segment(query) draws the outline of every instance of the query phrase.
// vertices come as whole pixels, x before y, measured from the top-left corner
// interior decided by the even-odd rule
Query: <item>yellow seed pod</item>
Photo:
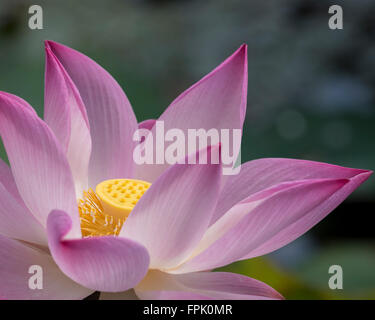
[[[107,180],[100,183],[96,186],[96,193],[100,200],[103,207],[103,211],[107,214],[111,215],[118,218],[127,218],[130,213],[138,201],[150,186],[151,184],[147,182],[139,180],[127,179],[110,179],[112,180]]]

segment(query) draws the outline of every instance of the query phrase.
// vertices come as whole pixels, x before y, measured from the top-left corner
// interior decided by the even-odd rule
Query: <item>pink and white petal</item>
[[[10,238],[22,240],[43,245],[47,244],[45,229],[43,227],[36,219],[22,201],[17,199],[6,189],[4,185],[0,181],[0,234]]]
[[[71,280],[62,273],[49,254],[33,247],[23,244],[18,241],[10,239],[0,235],[0,297],[11,300],[18,299],[22,300],[37,299],[81,299],[86,297],[92,293],[92,290],[83,287]],[[40,266],[42,269],[42,283],[43,289],[29,289],[29,283],[34,283],[32,277],[36,271],[29,268],[33,266]]]
[[[68,162],[62,149],[55,136],[48,126],[42,121],[25,101],[10,94],[1,92],[0,97],[0,133],[11,165],[11,169],[19,192],[25,204],[40,223],[46,227],[47,216],[52,209],[62,209],[69,213],[73,221],[73,226],[70,236],[81,236],[80,224],[72,174]]]
[[[211,269],[229,264],[245,257],[254,257],[259,255],[259,248],[264,248],[264,244],[294,223],[300,220],[305,224],[297,232],[303,232],[312,227],[310,220],[306,219],[313,210],[349,183],[347,179],[317,179],[291,182],[287,182],[256,194],[241,202],[234,207],[225,215],[209,228],[191,258],[178,268],[169,272],[182,273]],[[293,234],[285,234],[289,242],[295,239]]]
[[[314,209],[310,211],[307,215],[293,223],[264,243],[256,250],[245,255],[241,260],[266,254],[276,250],[286,245],[301,236],[324,218],[331,212],[341,203],[361,184],[373,173],[367,170],[367,172],[363,172],[349,179],[349,182],[340,189],[329,198]]]
[[[150,300],[163,299],[173,300],[182,299],[191,299],[195,300],[208,299],[213,299],[217,300],[224,299],[235,299],[237,300],[244,299],[248,300],[253,299],[284,299],[279,293],[269,286],[259,281],[242,275],[224,272],[200,272],[174,275],[157,271],[150,271],[146,277],[135,289],[137,295],[142,299]]]
[[[46,237],[44,229],[42,226],[25,206],[19,193],[11,171],[8,165],[4,161],[0,159],[0,234],[13,238],[45,245],[46,243]]]
[[[189,256],[205,232],[212,215],[212,209],[215,207],[221,184],[221,165],[210,162],[207,164],[175,164],[166,171],[151,186],[138,202],[121,230],[120,235],[134,240],[143,244],[150,253],[150,268],[170,268],[176,266]],[[198,152],[195,156],[204,152],[210,153],[212,149],[220,150],[217,146]],[[189,162],[185,158],[185,163]]]
[[[128,178],[133,176],[134,164],[132,157],[132,153],[135,147],[135,143],[132,138],[138,126],[133,110],[125,94],[121,88],[111,75],[95,62],[86,56],[72,49],[60,44],[51,41],[47,41],[47,45],[62,65],[74,83],[78,90],[86,108],[90,126],[90,130],[92,142],[92,150],[89,169],[89,186],[96,186],[101,181],[113,178]]]
[[[131,240],[124,238],[109,236],[87,238],[66,240],[64,238],[69,231],[72,223],[70,216],[63,212],[57,210],[51,212],[48,218],[47,227],[48,242],[51,253],[55,261],[63,272],[72,279],[83,286],[93,290],[111,292],[121,292],[132,288],[144,277],[147,272],[149,263],[149,256],[147,250],[141,245]]]
[[[351,190],[347,195],[359,186],[363,182],[367,179],[371,172],[366,170],[348,168],[330,164],[304,160],[275,158],[265,158],[247,162],[241,165],[241,170],[238,175],[228,176],[223,190],[222,191],[211,223],[213,223],[228,211],[232,207],[237,203],[255,193],[283,182],[307,179],[351,179],[350,183],[351,187],[347,186],[347,190]]]
[[[22,200],[21,196],[20,196],[12,173],[9,166],[1,159],[0,160],[0,182],[9,193],[15,198],[20,201],[22,201]]]
[[[76,192],[77,198],[82,196],[83,190],[88,190],[88,169],[91,151],[91,141],[89,125],[86,110],[78,91],[69,76],[59,62],[50,49],[47,43],[46,50],[45,96],[44,118],[46,122],[54,132],[64,150],[71,168],[76,188]]]
[[[225,129],[237,129],[242,130],[243,123],[246,111],[247,95],[247,45],[242,45],[237,51],[211,72],[175,99],[160,117],[157,121],[163,121],[165,133],[170,129],[181,129],[187,138],[188,129],[202,129],[207,130],[214,129],[218,130]],[[137,177],[147,181],[153,182],[168,168],[169,164],[155,164],[151,165],[145,164],[137,167]],[[156,138],[156,126],[152,131],[154,140]],[[238,154],[239,150],[234,150],[234,154]]]

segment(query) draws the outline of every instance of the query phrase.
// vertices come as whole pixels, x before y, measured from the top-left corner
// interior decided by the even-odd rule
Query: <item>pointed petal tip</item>
[[[45,50],[50,50],[55,56],[56,52],[56,51],[66,49],[70,49],[75,51],[75,50],[65,45],[58,42],[57,42],[50,40],[45,40],[44,42],[45,46]]]
[[[238,51],[246,54],[247,53],[248,45],[246,43],[242,43],[238,50]]]
[[[229,62],[237,59],[242,62],[240,63],[246,64],[247,60],[247,47],[248,47],[246,43],[242,43],[239,48],[222,63],[222,65],[224,65]]]
[[[244,63],[246,63],[247,57],[247,49],[248,47],[246,43],[242,43],[239,48],[228,58],[235,58],[237,57],[244,60]]]
[[[50,40],[44,40],[44,45],[46,50],[50,50],[53,51],[53,48],[58,45],[62,45],[57,42]]]
[[[373,170],[364,170],[363,174],[367,175],[368,177],[372,175],[373,174]]]
[[[45,50],[45,56],[47,60],[49,60],[53,58],[54,56],[55,58],[55,56],[52,51],[51,47],[49,45],[45,45],[44,52]]]
[[[51,40],[44,40],[44,44],[46,48],[50,48],[50,50],[52,46],[60,44],[56,42]]]
[[[51,66],[56,67],[56,64],[60,64],[59,63],[53,51],[50,40],[46,40],[44,41],[45,47],[44,45],[45,59],[45,70],[47,73],[47,65],[51,64]]]
[[[49,50],[50,46],[50,40],[44,40],[44,45],[46,50],[48,48]]]
[[[350,168],[345,168],[351,170],[352,170],[352,176],[348,179],[355,179],[359,177],[361,177],[361,184],[367,180],[373,173],[373,170],[366,169]]]
[[[360,170],[362,171],[358,173],[358,176],[362,175],[363,177],[362,183],[366,181],[373,173],[373,170],[369,170],[363,169],[365,170]]]

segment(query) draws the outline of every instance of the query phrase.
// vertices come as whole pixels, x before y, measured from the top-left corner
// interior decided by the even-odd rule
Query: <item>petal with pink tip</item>
[[[272,158],[251,161],[244,164],[239,175],[228,177],[225,187],[221,193],[219,202],[215,211],[212,223],[228,211],[230,207],[252,194],[256,193],[260,190],[274,186],[281,182],[298,180],[303,179],[348,179],[349,182],[307,215],[293,224],[281,231],[261,247],[255,255],[262,255],[282,247],[300,236],[311,228],[332,211],[357,188],[368,179],[373,171],[349,168],[318,162],[304,160]],[[245,259],[254,256],[254,252],[249,255],[242,258]]]
[[[135,286],[147,273],[149,261],[149,256],[145,248],[141,245],[131,240],[124,238],[109,236],[67,240],[63,239],[71,227],[71,219],[65,212],[55,210],[48,216],[47,229],[49,247],[52,255],[55,261],[63,272],[72,279],[85,287],[98,291],[119,292],[127,290]]]
[[[72,236],[81,236],[80,224],[72,174],[64,153],[55,136],[48,126],[42,121],[25,101],[10,94],[0,92],[0,133],[11,165],[11,169],[19,192],[25,204],[40,223],[45,227],[48,213],[54,209],[62,209],[69,213],[73,221]]]
[[[71,280],[62,273],[49,254],[36,248],[25,245],[18,241],[10,239],[0,235],[0,297],[4,299],[11,300],[15,299],[19,300],[40,299],[81,299],[86,297],[92,293],[92,290],[83,287]],[[36,272],[40,272],[40,269],[35,269],[31,266],[40,266],[42,273],[42,289],[33,289],[29,288],[29,284],[35,285],[37,281],[35,278]]]
[[[77,198],[82,196],[82,192],[88,189],[88,169],[91,151],[91,140],[86,110],[78,91],[70,78],[47,45],[46,50],[45,96],[44,119],[53,131],[64,149],[71,168],[76,188],[76,192]]]
[[[314,179],[283,183],[253,195],[236,205],[209,228],[193,255],[187,262],[171,272],[178,273],[183,273],[210,269],[225,265],[241,259],[245,256],[250,258],[258,255],[264,249],[264,245],[284,230],[298,221],[304,221],[303,229],[311,227],[310,222],[306,217],[317,207],[349,183],[348,179]],[[293,239],[294,234],[285,234],[288,240]],[[269,246],[274,245],[273,241]]]
[[[184,299],[200,300],[205,299],[212,299],[219,300],[223,299],[248,300],[265,300],[284,299],[279,293],[269,286],[257,280],[242,275],[224,272],[200,272],[174,275],[157,271],[150,271],[146,278],[135,288],[136,294],[142,299],[156,300],[161,299],[171,300]]]
[[[126,221],[119,235],[132,239],[143,244],[149,250],[151,261],[150,268],[166,268],[178,265],[182,260],[187,258],[204,233],[212,216],[212,209],[215,205],[218,197],[221,180],[221,164],[213,164],[210,160],[209,164],[176,164],[163,173],[141,198]],[[215,148],[219,152],[219,147],[212,147],[200,152],[208,152]]]
[[[246,111],[247,95],[247,45],[242,45],[237,51],[211,72],[175,99],[157,121],[164,121],[164,131],[166,132],[170,129],[181,129],[188,137],[188,129],[203,129],[207,130],[214,129],[218,130],[223,129],[242,129]],[[137,176],[141,179],[152,182],[156,180],[158,176],[170,166],[168,164],[146,165],[137,166]],[[156,128],[154,127],[152,131],[154,140],[156,138]],[[235,150],[234,153],[238,154],[239,150]]]
[[[346,197],[368,178],[371,172],[366,170],[348,168],[330,164],[312,161],[292,159],[274,158],[265,158],[247,162],[241,165],[241,170],[238,175],[228,176],[226,182],[224,189],[222,190],[218,204],[214,214],[212,223],[218,219],[237,203],[255,193],[283,182],[307,179],[351,179],[350,183],[346,189],[342,189],[346,194],[342,199]],[[340,202],[336,202],[336,207],[339,203]]]
[[[90,126],[90,130],[92,142],[92,150],[89,168],[89,185],[94,186],[104,180],[115,178],[128,178],[133,176],[134,164],[132,157],[132,153],[135,145],[132,138],[134,133],[137,128],[137,122],[130,104],[124,92],[118,84],[109,73],[88,57],[72,49],[60,44],[51,41],[47,41],[47,45],[64,68],[74,83],[78,90],[86,108]]]

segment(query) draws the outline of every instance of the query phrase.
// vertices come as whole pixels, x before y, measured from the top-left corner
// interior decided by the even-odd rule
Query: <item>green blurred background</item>
[[[279,157],[300,158],[328,162],[345,166],[371,169],[375,167],[374,129],[375,109],[375,2],[370,0],[352,1],[276,0],[260,1],[193,0],[73,1],[0,1],[0,90],[16,94],[30,102],[42,117],[43,111],[44,53],[43,40],[50,39],[70,46],[93,58],[113,75],[125,90],[139,121],[150,118],[157,118],[176,96],[211,70],[243,43],[248,43],[249,73],[248,108],[242,148],[242,162],[263,157]],[[222,269],[249,275],[270,284],[288,299],[375,299],[374,177],[370,179],[343,204],[321,223],[295,242],[268,256],[237,263]],[[342,5],[344,12],[344,29],[332,31],[328,27],[328,7],[333,4]],[[344,272],[344,290],[330,290],[328,286],[328,267],[335,264],[342,265]],[[31,4],[41,5],[44,13],[44,30],[30,30],[28,26],[28,9]],[[0,156],[6,158],[2,148]]]

